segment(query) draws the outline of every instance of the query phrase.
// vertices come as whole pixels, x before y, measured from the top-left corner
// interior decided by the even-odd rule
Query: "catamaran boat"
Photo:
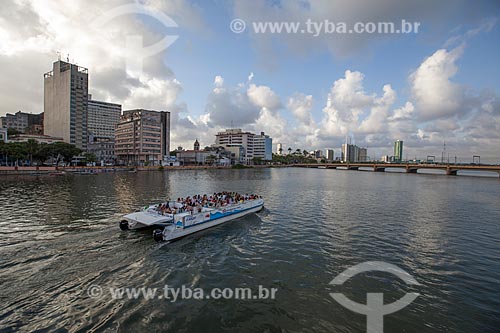
[[[153,205],[147,206],[141,211],[125,215],[120,223],[120,228],[123,230],[144,228],[151,227],[159,227],[153,231],[153,236],[156,241],[171,241],[205,229],[210,228],[246,215],[260,211],[263,207],[265,201],[260,197],[253,198],[236,202],[219,207],[214,207],[209,205],[202,207],[195,207],[191,210],[186,210],[182,203],[172,201],[158,205]],[[163,205],[174,208],[177,213],[167,213],[159,209]]]

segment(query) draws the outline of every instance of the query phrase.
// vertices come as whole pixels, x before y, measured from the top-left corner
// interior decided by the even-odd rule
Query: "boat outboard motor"
[[[153,236],[154,240],[158,242],[163,241],[163,231],[160,229],[155,229],[153,232]]]
[[[120,221],[119,225],[120,229],[124,231],[129,229],[128,221],[127,220],[124,220]]]

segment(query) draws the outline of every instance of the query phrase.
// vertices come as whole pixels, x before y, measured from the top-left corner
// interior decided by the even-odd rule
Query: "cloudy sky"
[[[49,71],[59,55],[89,69],[89,89],[94,98],[122,104],[123,109],[146,108],[172,111],[172,147],[190,147],[197,137],[203,146],[213,144],[215,132],[231,126],[257,132],[264,131],[287,148],[315,149],[334,148],[338,156],[340,145],[348,138],[358,145],[368,147],[370,157],[392,154],[392,142],[396,139],[404,140],[406,157],[441,156],[444,141],[451,157],[467,161],[475,154],[500,162],[500,103],[499,99],[500,57],[500,2],[453,0],[434,1],[366,0],[235,1],[225,0],[192,1],[168,0],[120,1],[64,0],[9,0],[2,3],[0,18],[1,115],[19,110],[35,113],[43,112],[43,73]],[[331,33],[259,33],[254,30],[254,22],[300,22],[302,29],[308,20],[318,23],[328,21],[338,25],[343,21],[349,28],[356,22],[394,22],[397,26],[403,21],[420,23],[418,33],[401,34],[367,33],[353,34]],[[237,18],[246,22],[246,31],[236,33],[231,30],[231,22]]]

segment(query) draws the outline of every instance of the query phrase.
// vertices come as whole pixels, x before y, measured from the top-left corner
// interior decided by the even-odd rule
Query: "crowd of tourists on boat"
[[[262,198],[255,194],[244,194],[244,195],[234,192],[228,192],[224,191],[224,192],[215,193],[211,195],[203,194],[205,195],[195,195],[184,198],[178,198],[176,202],[171,201],[160,204],[156,207],[156,211],[161,215],[170,214],[176,214],[185,212],[196,213],[202,213],[203,207],[210,208],[219,208],[240,203],[243,203],[248,200],[252,200]]]

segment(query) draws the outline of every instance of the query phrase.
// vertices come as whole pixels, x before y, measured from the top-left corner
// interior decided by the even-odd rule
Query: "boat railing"
[[[255,201],[261,199],[257,197],[258,198],[248,199],[242,200],[223,205],[218,205],[210,201],[207,205],[201,207],[201,211],[196,211],[200,208],[196,207],[192,207],[192,211],[184,206],[184,205],[180,203],[175,201],[171,201],[160,204],[162,205],[168,203],[169,207],[175,207],[175,212],[168,213],[159,211],[156,205],[151,205],[145,210],[149,213],[170,217],[174,218],[174,215],[188,213],[188,215],[194,215],[203,213],[207,212],[224,211],[231,209],[239,205],[244,204]]]

